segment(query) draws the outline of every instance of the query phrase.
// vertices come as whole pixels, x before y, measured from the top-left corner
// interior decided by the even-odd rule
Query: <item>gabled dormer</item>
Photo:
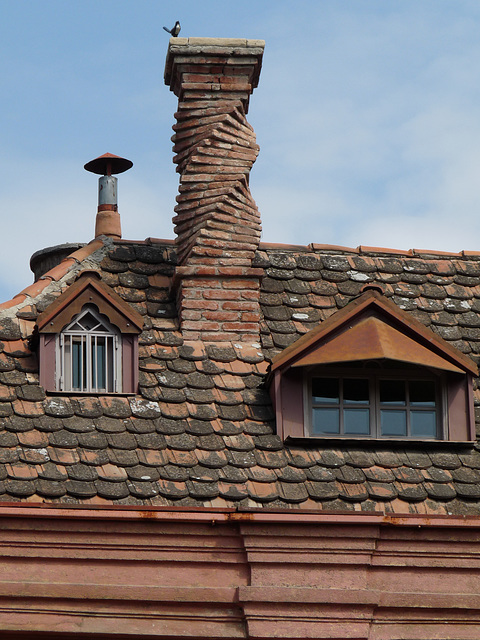
[[[102,281],[96,272],[87,271],[39,316],[37,326],[40,338],[39,350],[40,382],[49,392],[86,393],[135,393],[138,385],[138,336],[143,326],[143,318]]]
[[[474,362],[405,312],[377,291],[369,290],[276,356],[271,364],[270,387],[275,407],[278,433],[284,438],[341,438],[472,441],[475,437],[472,386],[472,378],[479,374]]]

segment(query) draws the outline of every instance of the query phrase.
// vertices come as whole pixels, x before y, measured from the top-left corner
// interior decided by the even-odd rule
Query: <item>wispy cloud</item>
[[[402,248],[421,247],[443,250],[479,249],[480,148],[480,3],[469,0],[405,0],[396,3],[383,0],[302,0],[298,2],[245,0],[241,6],[216,0],[153,3],[145,0],[120,5],[112,0],[66,3],[61,0],[46,0],[25,15],[21,3],[3,3],[0,27],[0,81],[6,97],[0,106],[0,215],[3,241],[0,256],[0,298],[9,298],[32,280],[27,263],[32,252],[53,244],[92,239],[96,204],[96,178],[82,171],[83,163],[107,151],[129,157],[135,168],[119,178],[119,201],[125,238],[173,237],[172,218],[178,181],[173,164],[170,139],[176,100],[163,84],[162,74],[168,39],[160,27],[181,19],[184,35],[266,38],[266,49],[260,85],[252,95],[249,119],[255,128],[262,151],[252,174],[251,187],[263,218],[263,240],[305,244],[316,242],[355,246],[362,244]]]

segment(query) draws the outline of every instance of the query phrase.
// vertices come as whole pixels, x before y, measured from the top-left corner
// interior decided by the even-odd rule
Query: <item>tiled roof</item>
[[[353,249],[314,245],[305,248],[262,244],[253,265],[263,270],[261,344],[185,342],[179,330],[172,283],[176,259],[172,242],[156,240],[134,242],[98,239],[72,255],[2,307],[0,326],[0,500],[92,504],[130,504],[251,508],[301,508],[317,510],[372,510],[401,513],[480,513],[480,451],[470,447],[454,448],[437,442],[422,447],[412,444],[324,442],[283,443],[276,434],[270,397],[264,385],[268,364],[273,356],[358,296],[366,284],[378,284],[392,301],[478,363],[480,356],[480,254],[437,255],[427,252],[392,252],[370,248]],[[36,317],[72,283],[80,271],[98,269],[105,283],[145,319],[139,342],[140,391],[138,395],[74,396],[46,393],[39,384],[34,332]],[[480,400],[476,383],[474,395]]]

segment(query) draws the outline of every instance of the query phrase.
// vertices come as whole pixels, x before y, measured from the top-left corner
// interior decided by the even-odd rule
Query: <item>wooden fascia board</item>
[[[56,299],[39,317],[37,321],[38,329],[40,333],[50,332],[57,332],[58,328],[55,325],[55,319],[75,301],[79,297],[90,288],[96,292],[109,308],[124,316],[132,326],[130,330],[124,332],[131,333],[140,333],[143,327],[143,319],[141,315],[133,309],[124,301],[109,287],[103,283],[91,277],[81,278],[71,285],[68,290]]]
[[[331,316],[317,327],[302,337],[272,359],[271,372],[279,368],[285,369],[291,367],[293,362],[305,354],[319,342],[334,332],[340,333],[347,323],[369,308],[376,309],[380,314],[389,318],[402,327],[415,340],[424,346],[428,345],[431,350],[442,355],[447,360],[452,361],[462,369],[478,376],[478,368],[472,360],[453,347],[418,321],[397,307],[394,303],[375,291],[368,291],[345,307]]]

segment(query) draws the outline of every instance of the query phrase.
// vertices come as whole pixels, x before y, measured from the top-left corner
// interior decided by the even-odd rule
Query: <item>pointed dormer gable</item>
[[[39,333],[59,333],[65,326],[69,324],[74,316],[81,312],[85,305],[95,305],[102,314],[106,315],[111,323],[117,327],[122,334],[139,334],[143,326],[143,317],[123,300],[107,285],[100,280],[98,272],[90,271],[84,271],[74,283],[39,316],[37,323]]]
[[[370,360],[389,360],[454,372],[478,375],[478,368],[473,361],[375,290],[370,290],[333,315],[282,352],[273,358],[271,371],[293,367],[326,364],[337,364]]]
[[[269,375],[270,389],[275,408],[278,434],[284,438],[327,437],[346,438],[389,438],[410,440],[471,441],[475,437],[472,379],[479,372],[474,362],[375,290],[369,290],[273,358]]]
[[[116,294],[109,286],[102,282],[95,271],[86,271],[38,317],[37,326],[40,339],[39,348],[40,382],[47,392],[56,392],[78,394],[125,393],[136,393],[138,384],[138,335],[143,329],[143,317]]]

